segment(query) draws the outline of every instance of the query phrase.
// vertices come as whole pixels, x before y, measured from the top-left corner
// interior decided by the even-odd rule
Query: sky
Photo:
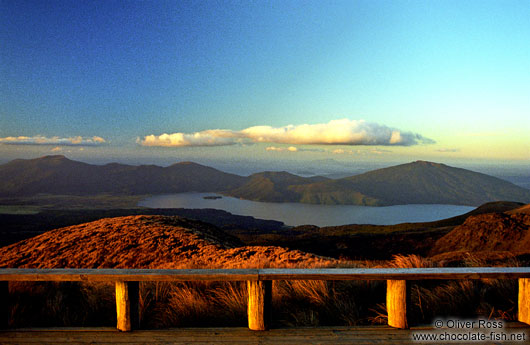
[[[154,163],[184,160],[236,162],[279,161],[401,162],[427,160],[457,164],[469,162],[530,165],[530,3],[526,1],[379,1],[312,1],[308,0],[256,1],[52,1],[0,0],[0,160],[58,154],[85,161]]]

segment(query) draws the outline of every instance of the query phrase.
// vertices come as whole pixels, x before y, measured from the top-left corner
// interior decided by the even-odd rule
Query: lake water
[[[219,199],[205,199],[203,197],[217,195],[212,193],[180,193],[174,194],[152,196],[139,202],[139,206],[154,208],[187,208],[200,209],[207,208],[220,209],[238,215],[252,216],[256,218],[277,220],[293,226],[298,225],[311,224],[319,226],[327,226],[351,224],[370,224],[385,225],[409,222],[422,222],[438,220],[448,218],[466,213],[474,209],[475,207],[451,205],[426,204],[404,205],[381,207],[375,207],[348,205],[319,205],[296,203],[280,203],[258,202],[223,196]]]

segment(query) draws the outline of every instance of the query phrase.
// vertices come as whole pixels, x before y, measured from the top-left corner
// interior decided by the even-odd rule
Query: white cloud
[[[183,133],[179,132],[171,134],[153,135],[145,136],[143,140],[137,140],[142,146],[168,146],[173,147],[196,146],[215,146],[232,145],[238,143],[252,142],[259,143],[271,143],[305,145],[385,145],[408,146],[420,144],[430,144],[435,142],[431,139],[427,138],[415,133],[402,131],[382,125],[359,120],[340,119],[321,124],[314,124],[290,125],[281,127],[261,126],[254,126],[239,131],[215,129],[192,133]]]
[[[159,136],[151,135],[146,136],[143,140],[138,139],[137,142],[144,146],[160,146],[171,147],[194,146],[215,146],[232,145],[237,143],[237,133],[232,131],[216,129],[218,130],[208,130],[192,133],[177,133],[169,134],[165,133]]]
[[[270,146],[265,149],[268,151],[273,151],[282,152],[286,151],[291,152],[298,152],[299,150],[298,148],[293,146],[287,147],[280,147]]]
[[[106,143],[106,140],[98,136],[89,137],[87,138],[79,136],[74,137],[62,138],[55,136],[54,137],[36,136],[29,137],[25,136],[20,136],[16,137],[8,137],[0,138],[0,144],[13,145],[38,145],[71,146],[95,146],[100,145]],[[57,147],[51,150],[54,151]]]

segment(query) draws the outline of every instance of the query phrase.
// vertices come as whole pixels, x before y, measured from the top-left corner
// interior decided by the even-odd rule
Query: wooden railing
[[[115,282],[116,292],[117,328],[123,332],[138,328],[138,301],[140,281],[246,281],[248,290],[248,325],[251,330],[268,330],[270,320],[272,280],[387,280],[386,302],[389,326],[408,329],[407,314],[407,280],[443,279],[447,280],[462,279],[519,279],[518,304],[518,320],[530,325],[530,267],[475,267],[473,268],[407,268],[385,269],[213,269],[175,269],[171,270],[161,269],[0,269],[0,308],[7,319],[8,281],[56,281]]]

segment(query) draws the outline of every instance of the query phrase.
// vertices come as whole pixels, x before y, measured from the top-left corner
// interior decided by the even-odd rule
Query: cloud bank
[[[0,144],[13,145],[43,145],[66,146],[97,146],[106,143],[106,140],[98,136],[94,136],[89,138],[85,138],[80,136],[74,137],[62,138],[55,136],[56,137],[34,136],[30,137],[24,136],[20,136],[16,137],[8,137],[0,138]]]
[[[261,126],[254,126],[238,131],[222,129],[207,130],[193,133],[183,133],[179,132],[171,134],[153,135],[145,136],[143,140],[139,139],[137,141],[140,145],[147,146],[181,147],[194,146],[221,146],[247,142],[260,143],[271,143],[295,145],[372,145],[409,146],[421,144],[431,144],[435,141],[419,134],[400,130],[375,123],[358,120],[340,119],[321,124],[313,124],[291,125],[281,127]]]

